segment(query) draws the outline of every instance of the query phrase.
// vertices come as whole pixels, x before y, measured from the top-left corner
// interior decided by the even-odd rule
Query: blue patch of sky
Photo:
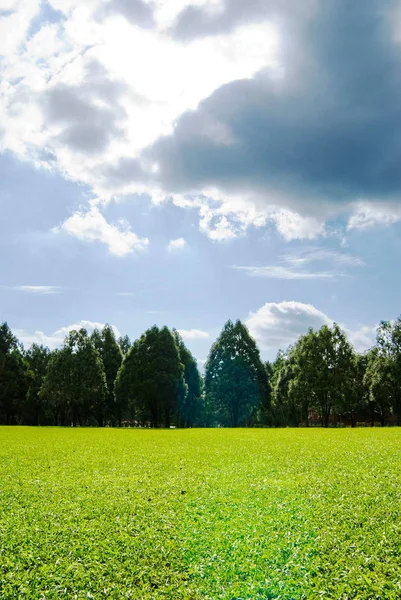
[[[27,34],[27,39],[31,38],[34,35],[46,24],[61,23],[65,18],[62,12],[55,10],[46,0],[42,0],[39,11],[32,20]]]

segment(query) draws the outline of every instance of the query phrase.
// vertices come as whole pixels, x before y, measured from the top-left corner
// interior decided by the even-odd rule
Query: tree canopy
[[[219,337],[212,347],[206,364],[205,387],[206,396],[215,407],[217,418],[221,424],[234,427],[251,424],[255,418],[257,410],[264,400],[267,393],[267,374],[255,342],[242,322],[238,320],[234,323],[228,320]]]
[[[161,423],[166,427],[170,426],[172,415],[177,412],[176,396],[179,383],[184,371],[175,337],[167,327],[159,328],[154,326],[143,334],[132,346],[125,357],[117,376],[115,387],[116,402],[123,410],[129,408],[133,417],[142,422],[150,421],[153,427],[158,427]]]
[[[349,424],[401,424],[401,317],[394,322],[382,321],[378,328],[376,345],[365,353],[356,353],[339,324],[325,325],[316,331],[312,329],[299,337],[291,347],[279,351],[275,361],[263,363],[256,343],[243,323],[227,321],[210,351],[206,364],[204,377],[200,374],[196,360],[177,330],[153,326],[132,343],[126,335],[117,340],[113,328],[107,325],[89,335],[85,329],[69,332],[62,346],[52,351],[35,343],[26,351],[5,322],[0,325],[0,424],[52,425],[143,426],[150,427],[270,426],[274,427]]]

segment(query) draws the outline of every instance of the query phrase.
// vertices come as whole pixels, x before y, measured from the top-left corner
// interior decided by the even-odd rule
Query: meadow
[[[401,429],[294,429],[132,430],[33,428],[1,427],[0,432],[0,598],[59,598],[228,599],[395,599],[401,597]]]

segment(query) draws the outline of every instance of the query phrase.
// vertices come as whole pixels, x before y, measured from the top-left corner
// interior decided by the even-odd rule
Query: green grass
[[[270,599],[395,599],[401,597],[401,429],[315,430],[192,430],[148,431],[132,430],[0,428],[0,598],[73,598]]]

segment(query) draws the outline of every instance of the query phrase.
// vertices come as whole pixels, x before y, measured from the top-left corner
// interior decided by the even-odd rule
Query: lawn
[[[117,430],[111,429],[1,428],[0,433],[0,598],[80,598],[263,599],[395,599],[401,597],[401,429],[315,430]]]

